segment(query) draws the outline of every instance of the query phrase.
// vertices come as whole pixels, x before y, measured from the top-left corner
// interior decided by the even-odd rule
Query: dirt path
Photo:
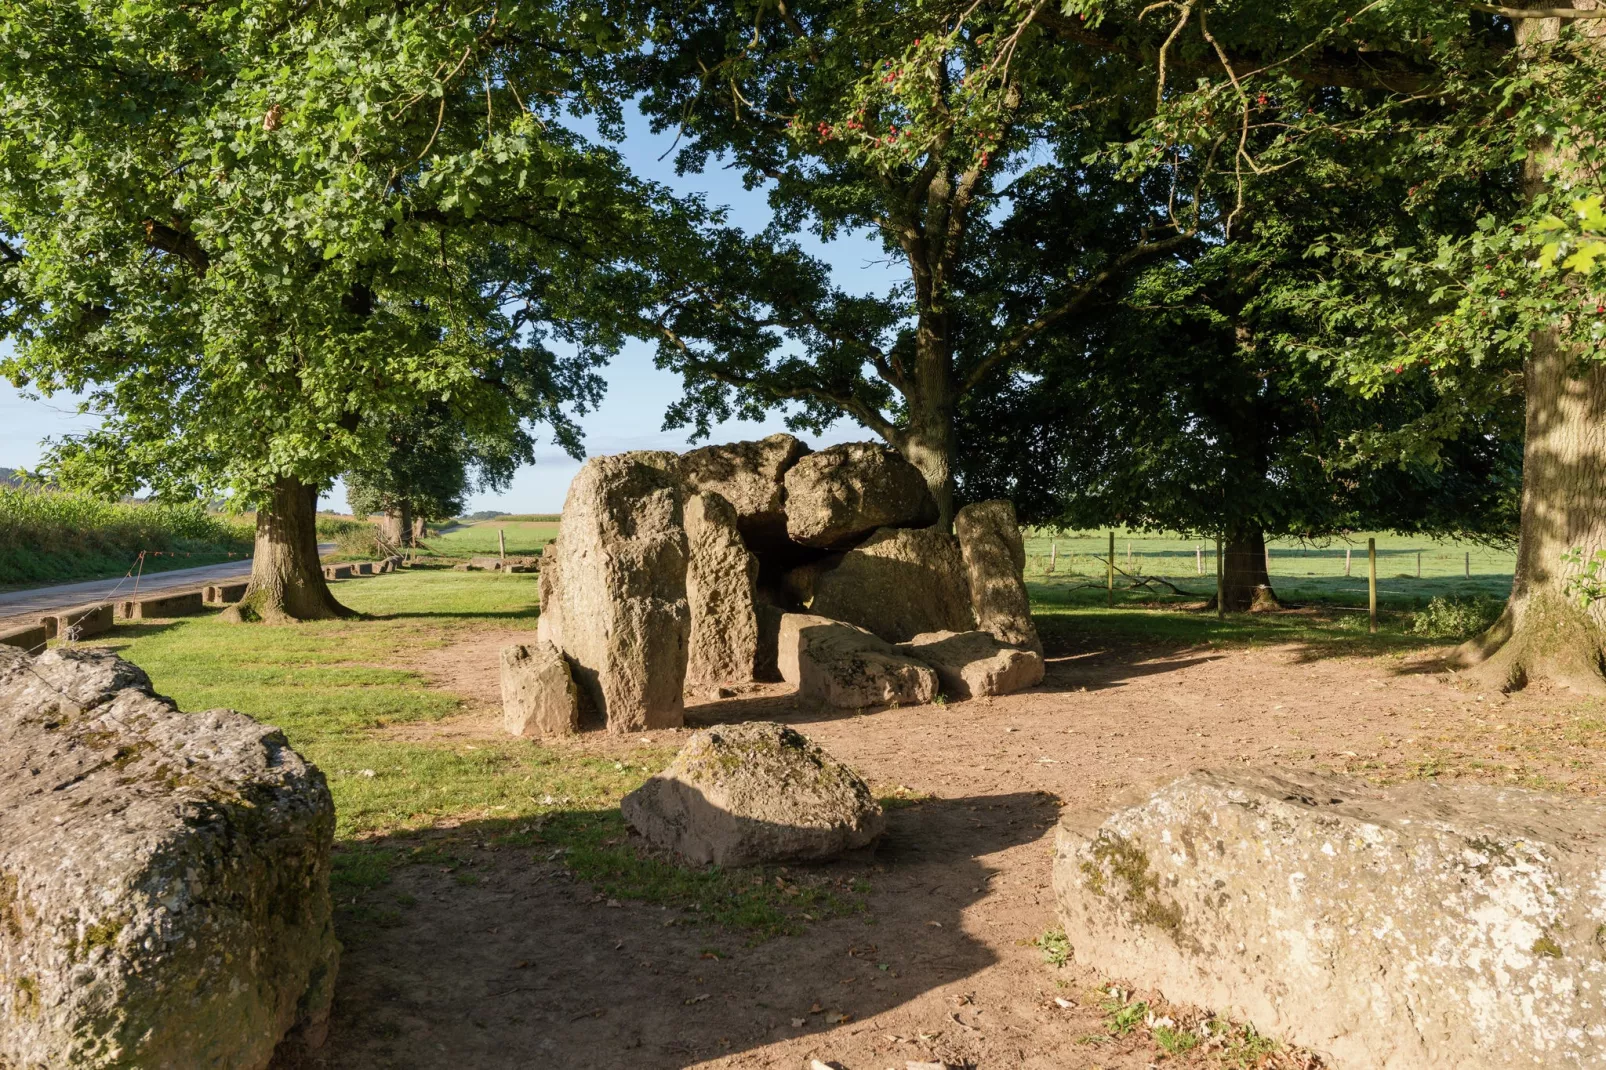
[[[1537,691],[1509,697],[1465,690],[1427,654],[1414,660],[1329,658],[1299,647],[1221,651],[1138,645],[1112,647],[1074,637],[1054,650],[1043,687],[1003,699],[848,714],[805,709],[780,687],[688,710],[691,726],[761,717],[794,724],[854,766],[884,794],[900,786],[929,799],[891,812],[889,835],[872,859],[840,862],[814,872],[869,879],[869,914],[818,922],[804,935],[748,947],[728,931],[682,924],[677,911],[601,901],[557,864],[529,852],[477,846],[470,853],[471,883],[452,867],[404,866],[387,892],[411,907],[347,944],[330,1042],[318,1060],[327,1067],[806,1068],[814,1058],[852,1070],[902,1070],[909,1059],[988,1068],[1147,1068],[1157,1053],[1140,1033],[1111,1039],[1098,1007],[1100,977],[1076,964],[1052,970],[1031,941],[1055,925],[1049,871],[1052,830],[1061,805],[1106,809],[1125,791],[1160,782],[1196,767],[1240,762],[1279,763],[1388,777],[1466,775],[1590,793],[1602,788],[1600,707]],[[495,680],[495,642],[489,636],[430,655],[439,678]],[[468,696],[479,708],[438,728],[446,739],[495,735],[494,693],[478,686]],[[633,743],[595,734],[572,745],[623,754]],[[1196,1054],[1165,1062],[1167,1066],[1215,1065]],[[653,733],[654,742],[670,743],[682,733]]]

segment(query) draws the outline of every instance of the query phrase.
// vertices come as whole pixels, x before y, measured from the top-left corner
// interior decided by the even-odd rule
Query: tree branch
[[[198,275],[205,275],[209,267],[209,256],[193,235],[147,218],[144,223],[148,246],[179,257],[191,266]]]
[[[1180,247],[1196,236],[1191,230],[1154,242],[1148,242],[1128,251],[1082,286],[1066,301],[1040,314],[1003,342],[967,375],[959,391],[961,397],[978,385],[997,366],[1017,353],[1034,337],[1074,312],[1108,282],[1124,274],[1137,264]]]
[[[1481,12],[1496,14],[1515,19],[1597,19],[1606,18],[1606,8],[1594,9],[1556,8],[1516,8],[1480,3],[1472,3],[1472,9]]]

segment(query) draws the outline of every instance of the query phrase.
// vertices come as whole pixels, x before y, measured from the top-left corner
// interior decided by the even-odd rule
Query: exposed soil
[[[746,946],[741,934],[677,923],[678,911],[601,900],[556,864],[525,850],[472,848],[476,884],[435,866],[403,866],[383,894],[417,900],[390,923],[348,934],[330,1040],[314,1062],[326,1067],[807,1068],[812,1058],[850,1070],[902,1070],[910,1059],[989,1068],[1147,1068],[1159,1055],[1141,1031],[1109,1039],[1098,1003],[1106,979],[1077,964],[1051,969],[1031,941],[1055,925],[1050,877],[1052,830],[1061,806],[1109,809],[1121,794],[1206,765],[1277,763],[1388,778],[1469,776],[1593,793],[1602,786],[1600,708],[1557,693],[1486,694],[1462,687],[1429,652],[1410,658],[1344,658],[1298,646],[1228,650],[1105,644],[1074,635],[1051,645],[1049,677],[1038,689],[1006,698],[852,714],[806,708],[780,686],[688,708],[690,726],[763,717],[796,725],[860,771],[881,792],[931,797],[890,814],[890,832],[874,856],[824,867],[870,880],[869,914],[817,922],[806,935]],[[464,695],[474,708],[447,723],[402,729],[409,738],[495,736],[496,651],[509,636],[488,634],[427,655],[427,677]],[[592,733],[566,745],[623,755],[636,741]],[[650,733],[653,743],[671,744],[689,730]],[[1215,1065],[1194,1054],[1164,1065]]]

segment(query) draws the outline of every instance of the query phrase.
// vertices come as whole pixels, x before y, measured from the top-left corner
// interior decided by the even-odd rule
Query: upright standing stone
[[[678,472],[693,490],[718,493],[734,508],[738,528],[747,538],[761,544],[785,541],[787,524],[784,476],[800,459],[811,452],[809,448],[792,435],[780,433],[759,440],[701,447],[679,457]]]
[[[684,506],[684,517],[688,546],[687,598],[691,615],[687,684],[704,685],[755,680],[760,635],[754,602],[759,564],[742,540],[734,508],[719,494],[708,492],[689,495]]]
[[[955,525],[967,577],[970,597],[977,627],[992,634],[1005,643],[1042,653],[1042,644],[1032,620],[1024,578],[1025,551],[1012,503],[1006,500],[992,500],[964,506],[956,515]]]
[[[684,719],[683,693],[690,628],[690,612],[687,600],[687,543],[683,523],[683,485],[673,473],[675,454],[628,453],[589,459],[571,483],[564,506],[553,568],[543,562],[540,584],[542,607],[538,634],[563,650],[581,690],[602,714],[610,731],[620,732],[681,726]]]
[[[527,738],[567,735],[578,731],[580,726],[579,696],[568,665],[561,652],[549,642],[505,646],[501,652],[500,684],[503,701],[503,726],[510,734]]]
[[[1477,784],[1408,783],[1385,787],[1298,771],[1237,769],[1191,773],[1100,822],[1096,816],[1068,815],[1059,827],[1052,880],[1061,920],[1076,958],[1085,968],[1162,991],[1168,999],[1214,1008],[1319,1053],[1334,1070],[1490,1070],[1519,1067],[1576,1068],[1606,1066],[1606,803],[1593,799]]]
[[[864,542],[830,562],[798,570],[789,575],[812,571],[812,582],[807,583],[810,612],[864,627],[889,642],[905,642],[920,634],[939,631],[966,632],[975,626],[967,593],[965,573],[958,543],[952,535],[932,529],[880,529]],[[803,583],[794,584],[801,591]]]
[[[921,527],[936,523],[938,508],[920,471],[890,448],[873,443],[847,443],[819,451],[802,458],[785,474],[787,532],[792,541],[807,547],[845,548],[880,527]]]
[[[264,1070],[289,1033],[292,1046],[317,1045],[326,1027],[340,948],[333,929],[329,882],[335,810],[323,776],[292,749],[281,732],[230,710],[185,713],[155,694],[144,672],[104,651],[52,650],[35,658],[0,647],[0,1067],[234,1068]]]

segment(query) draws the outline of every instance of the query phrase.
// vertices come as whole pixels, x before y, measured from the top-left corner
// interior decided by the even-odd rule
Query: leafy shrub
[[[1477,596],[1469,598],[1435,596],[1426,607],[1413,616],[1412,630],[1414,634],[1430,639],[1463,639],[1479,633],[1494,623],[1505,607],[1502,601],[1484,596]]]
[[[0,485],[0,584],[46,582],[122,574],[143,550],[149,555],[143,566],[143,571],[200,564],[250,553],[253,534],[250,526],[208,511],[201,502],[109,502],[87,494],[44,488]]]

